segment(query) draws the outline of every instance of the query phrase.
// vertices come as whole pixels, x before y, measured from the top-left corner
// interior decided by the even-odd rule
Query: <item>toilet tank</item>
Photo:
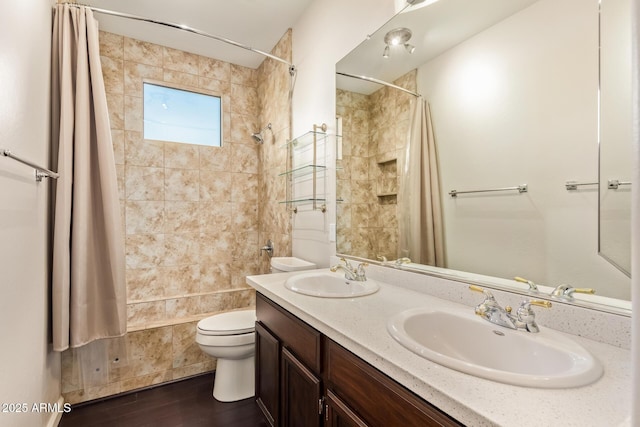
[[[271,272],[274,273],[287,272],[307,270],[311,270],[316,268],[316,264],[307,261],[299,258],[293,257],[272,257],[271,260]]]

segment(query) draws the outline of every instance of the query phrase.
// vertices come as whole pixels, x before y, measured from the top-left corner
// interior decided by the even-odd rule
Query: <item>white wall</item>
[[[293,136],[298,136],[312,129],[312,125],[324,123],[328,124],[328,133],[335,134],[335,64],[373,32],[391,18],[395,12],[394,0],[315,0],[293,28],[293,63],[299,68],[293,100]],[[293,255],[313,262],[320,266],[327,266],[331,255],[335,254],[335,243],[329,241],[329,223],[335,223],[335,202],[329,202],[327,212],[302,212],[294,215],[292,239]],[[328,185],[328,200],[335,200],[335,173],[330,173]],[[335,164],[335,142],[328,153],[328,164]]]
[[[441,171],[448,268],[502,277],[521,276],[540,283],[599,288],[606,282],[607,296],[630,299],[629,279],[597,254],[598,201],[596,187],[570,192],[565,189],[565,181],[593,182],[597,180],[598,162],[597,117],[598,61],[598,0],[541,0],[530,7],[477,35],[427,63],[419,69],[418,88],[430,103],[441,164],[447,165]],[[467,190],[509,187],[526,183],[529,187],[529,193],[490,193],[452,198],[446,194],[452,189]],[[501,271],[496,271],[496,259],[501,259]]]
[[[26,403],[30,412],[34,403],[56,402],[60,396],[60,357],[51,351],[48,342],[47,225],[48,195],[48,182],[35,183],[33,170],[6,157],[0,157],[0,335],[2,342],[0,357],[0,403]],[[0,8],[0,116],[0,146],[37,163],[47,165],[49,156],[49,95],[52,4],[51,0],[22,0],[15,2],[4,2]],[[0,413],[0,427],[29,427],[46,425],[55,413]]]

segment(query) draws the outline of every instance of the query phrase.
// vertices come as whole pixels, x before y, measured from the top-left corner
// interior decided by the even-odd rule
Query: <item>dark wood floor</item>
[[[219,427],[268,427],[267,423],[253,398],[236,402],[224,403],[216,401],[212,395],[213,373],[178,382],[89,404],[73,407],[69,413],[64,414],[58,427],[175,427],[179,426],[192,427],[214,426]]]

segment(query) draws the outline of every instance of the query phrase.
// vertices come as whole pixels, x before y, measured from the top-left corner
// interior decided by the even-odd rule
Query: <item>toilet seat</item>
[[[248,334],[252,334],[255,329],[256,316],[255,309],[249,309],[223,313],[208,317],[199,321],[197,325],[197,333],[209,336],[224,336]]]

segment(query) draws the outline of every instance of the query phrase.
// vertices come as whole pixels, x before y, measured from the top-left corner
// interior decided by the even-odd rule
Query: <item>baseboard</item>
[[[47,427],[57,427],[59,424],[61,420],[62,416],[62,411],[53,411],[49,413],[49,418],[46,424],[44,425]],[[63,408],[64,403],[64,399],[61,395],[57,402],[57,407],[59,408]]]

